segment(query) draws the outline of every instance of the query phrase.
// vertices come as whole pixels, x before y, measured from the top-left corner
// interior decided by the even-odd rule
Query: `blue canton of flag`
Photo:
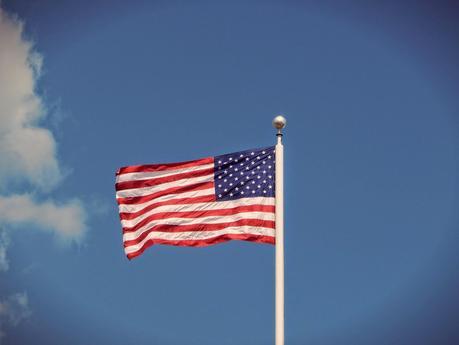
[[[214,169],[215,189],[216,201],[238,199],[248,197],[275,197],[275,148],[273,146],[259,149],[248,150],[217,156],[214,159]]]

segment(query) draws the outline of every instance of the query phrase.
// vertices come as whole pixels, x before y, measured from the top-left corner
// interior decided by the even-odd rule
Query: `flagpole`
[[[284,209],[283,194],[283,150],[282,137],[283,135],[281,131],[286,126],[286,119],[280,115],[274,118],[273,125],[277,130],[277,143],[275,147],[275,232],[276,236],[275,249],[275,345],[284,345],[284,224],[283,213]]]

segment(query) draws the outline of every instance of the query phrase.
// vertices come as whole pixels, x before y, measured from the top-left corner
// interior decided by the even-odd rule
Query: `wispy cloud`
[[[7,227],[8,232],[0,231],[0,273],[9,270],[7,254],[10,238],[15,240],[14,232],[26,226],[30,229],[52,233],[56,238],[64,242],[81,241],[87,229],[85,208],[77,198],[63,202],[55,201],[49,193],[60,184],[63,178],[62,168],[59,163],[57,145],[53,133],[44,126],[44,120],[49,113],[42,97],[37,92],[37,82],[40,77],[43,63],[43,56],[36,52],[32,41],[24,37],[24,23],[16,16],[6,13],[0,6],[0,160],[0,228]],[[26,293],[18,293],[2,299],[0,295],[0,342],[8,327],[15,326],[30,314]]]
[[[4,343],[2,340],[5,336],[4,328],[14,326],[16,326],[23,320],[27,318],[31,315],[31,311],[29,307],[28,298],[27,294],[25,293],[16,293],[10,296],[4,300],[0,300],[0,344]]]
[[[62,203],[53,201],[49,196],[45,202],[38,201],[36,194],[27,193],[15,194],[16,186],[23,190],[29,188],[37,192],[46,193],[56,187],[62,179],[62,170],[57,158],[56,142],[50,130],[43,127],[42,120],[48,115],[43,100],[36,91],[36,85],[41,72],[43,57],[35,51],[33,43],[24,37],[24,24],[15,16],[10,15],[0,8],[0,45],[1,49],[0,60],[0,224],[6,224],[16,228],[23,225],[33,225],[37,228],[52,232],[62,239],[73,240],[80,240],[86,229],[86,215],[82,204],[76,199]],[[5,249],[8,243],[5,239],[0,256],[5,258]]]
[[[77,241],[81,240],[86,228],[85,224],[86,214],[80,201],[76,199],[62,204],[58,204],[49,200],[45,202],[36,202],[31,195],[25,194],[24,195],[0,196],[0,223],[8,224],[14,227],[25,225],[33,225],[42,230],[53,232],[60,240],[69,241],[73,240]]]
[[[46,109],[44,103],[35,91],[37,79],[40,77],[43,60],[42,56],[33,50],[33,43],[23,38],[23,23],[16,18],[7,14],[0,8],[0,44],[2,51],[0,59],[0,188],[4,189],[14,183],[28,182],[34,186],[47,190],[55,186],[60,182],[62,175],[56,156],[56,143],[53,135],[49,130],[39,126],[46,115]]]
[[[7,249],[9,245],[10,241],[9,237],[7,233],[4,229],[0,228],[0,272],[9,270],[9,263],[7,257]]]

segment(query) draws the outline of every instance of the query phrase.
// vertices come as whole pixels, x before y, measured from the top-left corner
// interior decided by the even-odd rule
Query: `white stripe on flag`
[[[132,227],[151,215],[164,212],[187,212],[202,211],[227,209],[244,206],[260,205],[265,206],[273,206],[275,203],[275,198],[255,197],[253,198],[245,198],[233,201],[207,202],[203,203],[163,205],[142,214],[135,218],[128,220],[122,220],[123,227]]]
[[[197,171],[213,168],[215,164],[211,163],[212,164],[207,164],[201,165],[185,168],[173,170],[168,170],[149,172],[141,172],[129,173],[121,174],[116,177],[116,182],[118,183],[122,182],[131,181],[144,180],[154,178],[170,176],[177,174],[182,173]]]
[[[170,188],[177,187],[181,187],[194,184],[206,182],[210,182],[214,180],[214,176],[212,172],[212,174],[191,178],[185,178],[170,182],[163,183],[155,186],[136,188],[118,191],[116,193],[116,197],[119,198],[132,197],[149,195]]]
[[[172,194],[168,194],[143,203],[129,204],[119,204],[119,212],[128,213],[133,213],[138,212],[142,210],[152,204],[155,204],[161,202],[168,201],[176,199],[189,198],[193,198],[203,196],[212,195],[216,194],[214,188],[206,189],[188,192]]]
[[[247,234],[259,236],[266,236],[275,237],[275,230],[270,228],[247,226],[239,226],[237,227],[229,227],[221,230],[213,231],[178,232],[152,232],[143,240],[137,244],[125,248],[126,255],[140,250],[145,243],[149,240],[160,239],[160,240],[177,241],[184,240],[188,241],[193,240],[203,240],[212,238],[227,234],[240,234],[244,235]]]
[[[224,216],[213,216],[194,218],[186,218],[174,217],[156,220],[152,221],[132,232],[126,232],[123,236],[123,241],[134,240],[140,236],[144,232],[149,230],[153,227],[159,225],[175,225],[180,226],[187,225],[228,223],[246,219],[254,219],[270,221],[274,221],[275,217],[274,213],[262,212],[242,212],[234,215]],[[125,227],[123,223],[123,228]]]

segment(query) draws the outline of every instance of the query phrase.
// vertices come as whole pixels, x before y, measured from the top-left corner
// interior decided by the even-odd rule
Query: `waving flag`
[[[123,242],[126,255],[130,259],[142,254],[145,249],[155,244],[163,244],[179,246],[206,246],[230,240],[240,240],[275,244],[275,151],[273,146],[227,154],[190,161],[177,163],[130,166],[120,168],[116,174],[116,194],[123,233]]]

